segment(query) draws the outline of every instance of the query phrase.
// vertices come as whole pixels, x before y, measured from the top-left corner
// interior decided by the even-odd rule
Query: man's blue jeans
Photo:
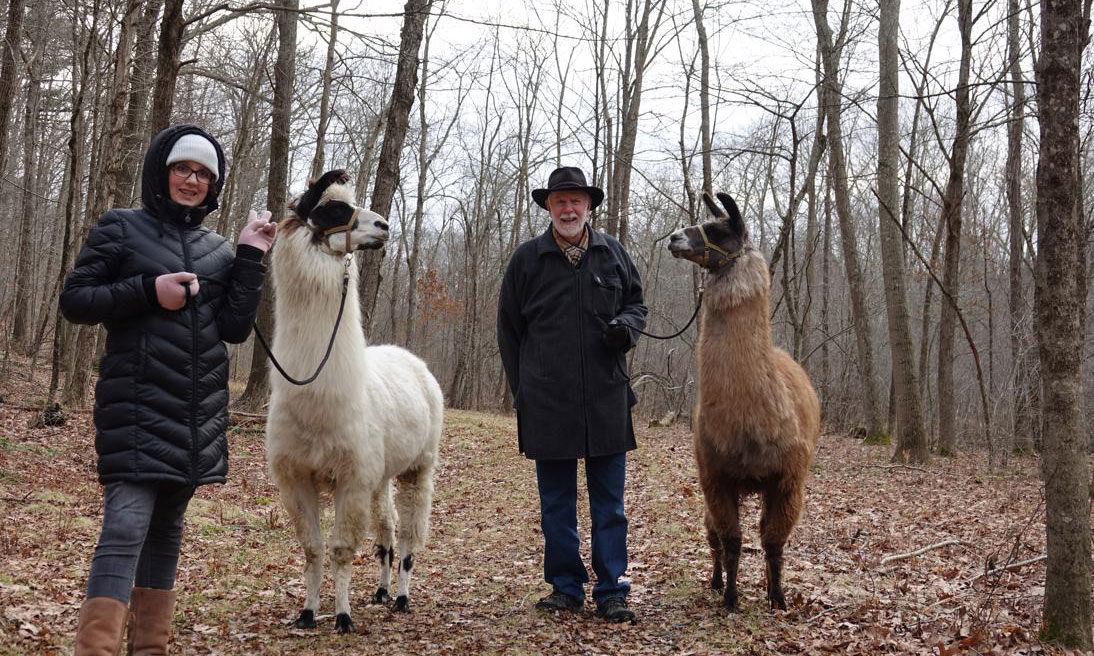
[[[110,597],[128,604],[133,586],[169,590],[174,586],[183,528],[183,516],[196,488],[187,486],[114,482],[106,485],[104,492],[104,514],[102,530],[94,555],[88,580],[87,598]]]
[[[592,567],[597,579],[593,589],[593,599],[599,602],[609,598],[626,596],[630,588],[629,583],[619,580],[627,569],[627,524],[623,499],[626,465],[625,452],[616,455],[585,458],[586,482],[589,494],[592,538]],[[576,510],[577,496],[577,460],[536,460],[537,478],[540,497],[541,521],[545,544],[544,559],[544,579],[557,590],[580,600],[585,599],[583,584],[589,580],[586,569],[580,557]]]

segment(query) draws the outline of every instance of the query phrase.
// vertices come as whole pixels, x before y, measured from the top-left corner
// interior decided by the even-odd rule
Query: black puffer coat
[[[94,413],[99,481],[166,482],[193,485],[224,482],[227,471],[227,445],[228,357],[224,341],[237,343],[247,339],[257,310],[265,270],[255,253],[237,253],[223,237],[200,225],[207,214],[215,209],[225,174],[224,155],[215,140],[194,125],[169,127],[154,138],[145,157],[142,184],[143,209],[117,209],[106,212],[91,231],[61,292],[60,307],[67,320],[87,324],[104,323],[108,342],[99,369]],[[218,179],[210,184],[205,206],[189,208],[174,203],[168,196],[166,159],[174,143],[184,134],[200,134],[216,144],[219,163]],[[168,311],[157,305],[153,282],[157,275],[184,271],[199,274],[200,292],[179,311]]]
[[[612,237],[591,229],[588,250],[575,268],[563,254],[550,230],[518,247],[511,258],[500,291],[497,321],[497,337],[503,365],[516,402],[519,448],[530,459],[567,459],[612,455],[636,448],[630,410],[636,399],[626,376],[625,351],[636,343],[637,333],[630,329],[630,343],[619,349],[608,347],[603,333],[606,324],[614,318],[630,328],[644,328],[646,315],[639,273],[620,243]]]

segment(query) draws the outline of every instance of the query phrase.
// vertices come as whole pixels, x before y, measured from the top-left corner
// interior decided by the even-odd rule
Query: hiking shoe
[[[539,600],[534,606],[537,610],[554,612],[559,611],[579,612],[583,606],[583,602],[574,597],[556,590],[547,596]]]
[[[621,597],[614,597],[603,600],[597,603],[596,615],[609,622],[616,623],[629,622],[634,625],[637,620],[634,612],[628,608],[625,598]]]

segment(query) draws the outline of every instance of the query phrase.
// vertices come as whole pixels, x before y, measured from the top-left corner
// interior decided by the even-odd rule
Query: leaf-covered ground
[[[786,578],[789,612],[771,612],[763,599],[763,558],[757,538],[758,504],[750,500],[741,575],[742,612],[727,614],[707,584],[710,559],[701,529],[702,509],[687,427],[642,429],[628,468],[632,605],[641,618],[637,625],[608,625],[594,617],[591,601],[581,615],[546,616],[531,607],[548,589],[540,576],[541,550],[533,466],[516,452],[512,419],[454,410],[447,413],[429,548],[416,557],[409,615],[368,604],[378,574],[365,544],[355,565],[352,599],[357,635],[334,634],[331,581],[326,580],[318,631],[299,631],[289,626],[302,606],[301,555],[265,469],[261,425],[233,427],[230,483],[201,488],[188,513],[178,585],[180,596],[174,627],[177,654],[317,654],[354,653],[419,654],[854,654],[1061,653],[1036,641],[1044,578],[1043,560],[986,576],[984,572],[1044,554],[1043,502],[1034,459],[1013,460],[1007,470],[989,473],[978,455],[935,461],[925,469],[890,465],[890,450],[837,435],[824,435],[808,486],[807,509],[787,548]],[[72,414],[65,427],[29,429],[30,405],[41,389],[29,384],[7,393],[0,410],[0,654],[70,654],[78,610],[101,516],[101,492],[95,478],[90,414]],[[952,543],[918,555],[883,561],[946,541]],[[587,532],[587,508],[580,521]]]

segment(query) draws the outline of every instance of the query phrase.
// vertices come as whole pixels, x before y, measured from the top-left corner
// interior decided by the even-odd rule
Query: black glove
[[[628,327],[617,319],[612,319],[604,328],[603,333],[605,342],[608,347],[615,350],[624,350],[630,347],[631,343],[631,338]]]

